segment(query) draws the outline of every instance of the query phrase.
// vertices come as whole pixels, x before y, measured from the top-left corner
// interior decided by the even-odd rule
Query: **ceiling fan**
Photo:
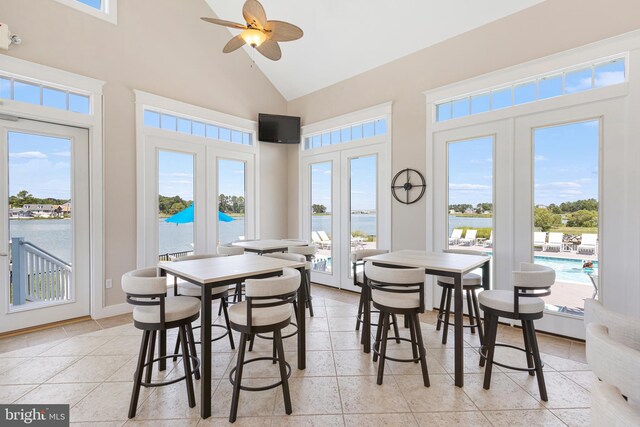
[[[269,59],[276,61],[280,59],[282,55],[278,42],[282,42],[296,40],[303,36],[303,31],[298,27],[294,25],[283,21],[271,20],[267,20],[263,6],[256,0],[248,0],[244,3],[243,10],[243,16],[247,24],[245,25],[229,21],[213,18],[202,17],[201,19],[207,22],[232,28],[243,30],[241,33],[230,40],[223,49],[223,53],[229,53],[234,51],[241,47],[246,43],[256,49],[263,55]]]

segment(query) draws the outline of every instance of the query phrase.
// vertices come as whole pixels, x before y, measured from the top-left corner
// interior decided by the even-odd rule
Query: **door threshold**
[[[92,319],[90,315],[79,317],[45,324],[17,330],[1,333],[0,334],[0,338],[4,338],[22,335],[54,328],[58,327],[86,321]]]

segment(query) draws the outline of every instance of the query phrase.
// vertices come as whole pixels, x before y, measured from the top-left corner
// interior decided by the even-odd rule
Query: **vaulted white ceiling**
[[[268,60],[248,46],[244,47],[260,68],[287,100],[305,95],[486,24],[539,3],[545,0],[308,0],[261,0],[269,19],[289,21],[303,29],[304,37],[298,41],[280,43],[283,58],[276,62]],[[243,0],[205,0],[220,19],[244,23],[242,16]],[[239,34],[239,30],[230,29],[230,36]],[[220,41],[221,50],[227,41]]]

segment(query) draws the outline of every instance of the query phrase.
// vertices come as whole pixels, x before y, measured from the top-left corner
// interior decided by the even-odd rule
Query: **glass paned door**
[[[218,240],[218,244],[227,244],[234,241],[245,239],[247,233],[245,217],[245,197],[246,193],[245,184],[245,175],[246,165],[244,161],[224,159],[218,159]]]
[[[90,312],[89,246],[88,139],[86,130],[26,120],[7,122],[0,120],[0,151],[1,157],[0,196],[2,200],[0,242],[0,273],[2,277],[2,309],[0,313],[0,332],[4,332],[86,315]]]
[[[194,222],[195,218],[194,195],[194,154],[163,150],[158,150],[158,252],[160,259],[165,260],[191,254],[194,250]]]
[[[600,120],[584,121],[533,129],[533,190],[534,194],[533,221],[533,240],[534,262],[553,268],[556,272],[556,281],[551,295],[544,298],[549,311],[578,316],[584,315],[584,299],[597,296],[598,274],[600,265],[598,257],[599,175]]]
[[[328,160],[327,162],[314,163],[309,166],[310,184],[311,209],[308,213],[310,216],[311,231],[310,240],[318,246],[318,251],[313,262],[313,268],[314,272],[324,274],[332,274],[333,270],[333,253],[332,236],[334,236],[333,217],[334,209],[334,202],[332,188],[333,162]]]
[[[350,220],[350,246],[352,250],[357,249],[377,249],[377,155],[349,158],[350,192],[350,198],[349,202],[350,210],[349,214]]]

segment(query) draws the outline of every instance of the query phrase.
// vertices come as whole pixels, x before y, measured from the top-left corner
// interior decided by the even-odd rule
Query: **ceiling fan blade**
[[[268,20],[264,28],[267,32],[267,36],[270,40],[277,41],[290,41],[298,39],[303,36],[303,31],[298,27],[294,25],[287,22],[274,20]]]
[[[223,53],[229,53],[234,51],[238,49],[243,46],[245,42],[241,35],[237,35],[230,40],[229,41],[225,46],[223,49]]]
[[[257,50],[263,55],[269,59],[276,61],[280,59],[282,55],[281,50],[277,42],[272,40],[265,40],[261,45],[257,47]]]
[[[244,29],[248,28],[244,25],[237,23],[229,21],[213,18],[202,17],[201,19],[204,21],[218,25],[219,25],[232,28],[240,29]]]
[[[267,20],[265,11],[262,5],[256,0],[247,0],[243,7],[243,15],[248,25],[256,27],[262,29],[265,27]]]

